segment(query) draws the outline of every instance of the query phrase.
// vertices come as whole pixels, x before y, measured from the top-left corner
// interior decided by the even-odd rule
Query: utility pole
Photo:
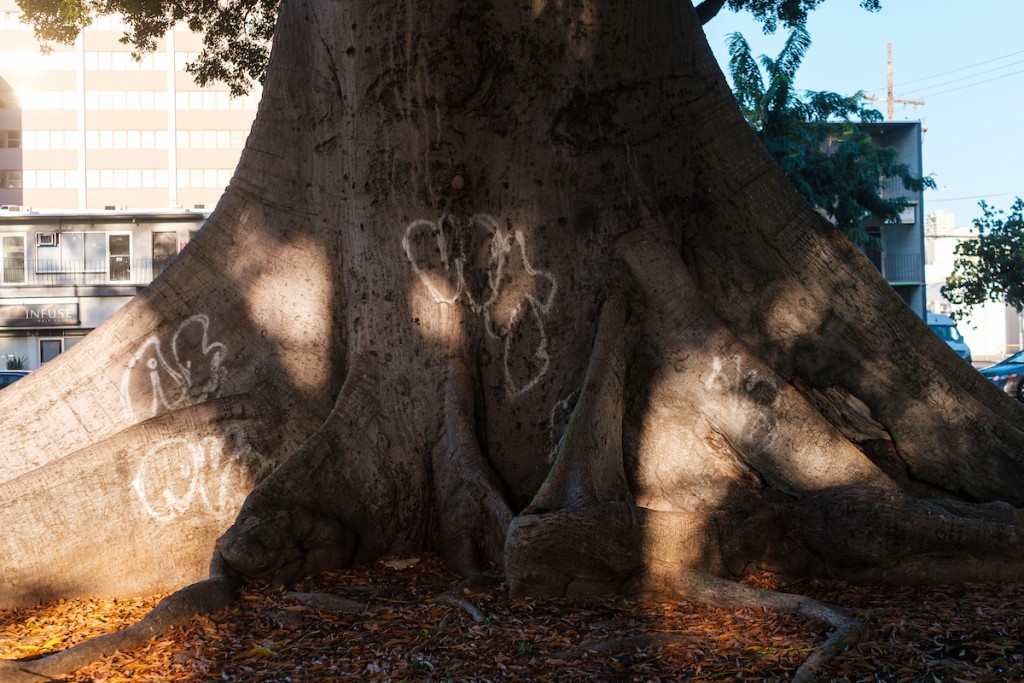
[[[887,120],[894,120],[894,103],[909,104],[916,106],[925,104],[925,100],[913,100],[894,98],[893,81],[893,66],[892,43],[888,43],[887,48]],[[873,96],[865,96],[864,100],[871,101],[880,101],[880,98]]]

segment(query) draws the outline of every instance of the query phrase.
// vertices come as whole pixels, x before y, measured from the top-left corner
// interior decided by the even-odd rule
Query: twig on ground
[[[449,605],[464,610],[477,623],[483,623],[486,619],[486,615],[470,601],[457,593],[453,591],[447,591],[437,596],[436,602]]]
[[[414,647],[407,653],[406,658],[410,658],[414,655],[417,654],[433,644],[442,636],[447,623],[447,617],[443,617],[435,628],[434,633],[425,640]]]

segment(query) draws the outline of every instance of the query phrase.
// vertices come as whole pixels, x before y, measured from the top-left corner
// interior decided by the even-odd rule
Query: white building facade
[[[133,60],[130,47],[119,42],[125,28],[117,17],[99,17],[70,46],[55,45],[44,54],[13,0],[0,0],[0,366],[38,367],[70,347],[124,305],[172,260],[204,222],[230,180],[255,116],[260,92],[233,99],[225,85],[200,88],[184,70],[201,48],[201,38],[181,26],[169,31],[154,52]]]
[[[984,365],[998,361],[1021,350],[1024,337],[1022,326],[1024,319],[1010,306],[995,302],[983,304],[971,311],[969,320],[959,323],[958,327],[971,351],[975,364]],[[954,308],[941,294],[941,288],[953,270],[956,246],[966,240],[977,239],[977,230],[973,227],[957,227],[954,214],[942,211],[934,211],[927,216],[925,227],[926,253],[926,274],[929,310],[938,313],[949,314]]]

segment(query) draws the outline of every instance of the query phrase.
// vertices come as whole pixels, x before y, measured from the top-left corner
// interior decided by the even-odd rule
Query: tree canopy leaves
[[[817,208],[832,219],[841,230],[857,244],[878,246],[865,230],[863,222],[870,215],[886,222],[896,221],[901,211],[910,204],[905,197],[883,198],[880,193],[880,178],[899,178],[906,189],[915,192],[934,185],[933,179],[915,177],[907,165],[900,162],[898,149],[878,146],[858,123],[881,122],[882,113],[865,106],[862,92],[847,96],[827,91],[805,91],[802,95],[794,87],[795,76],[811,44],[811,37],[802,26],[793,29],[776,59],[765,56],[755,59],[743,34],[735,33],[729,37],[730,72],[736,97],[745,116],[773,157],[801,193]]]
[[[50,42],[71,43],[96,15],[121,14],[128,29],[121,42],[135,46],[138,52],[153,50],[158,42],[175,23],[185,22],[192,31],[203,35],[204,45],[199,57],[186,68],[201,86],[218,81],[226,83],[235,95],[246,93],[254,82],[262,82],[266,66],[280,0],[186,0],[182,2],[167,0],[17,0],[25,21],[32,24],[39,39]]]
[[[982,216],[972,221],[978,232],[977,239],[965,240],[956,245],[954,267],[941,291],[944,297],[961,310],[955,310],[952,317],[961,318],[969,317],[970,309],[987,302],[1002,302],[1014,307],[1019,313],[1024,309],[1024,200],[1017,197],[1008,213],[993,208],[981,201]]]
[[[781,23],[786,28],[802,27],[805,23],[808,13],[816,8],[825,0],[728,0],[728,7],[734,11],[746,10],[750,12],[757,21],[761,22],[766,33],[773,33]],[[861,0],[860,6],[870,11],[878,11],[881,7],[881,0]]]

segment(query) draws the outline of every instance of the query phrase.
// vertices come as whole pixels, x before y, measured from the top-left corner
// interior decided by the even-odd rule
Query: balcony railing
[[[924,283],[923,256],[919,253],[895,253],[886,251],[882,256],[882,266],[881,271],[887,282],[894,284],[911,284]]]
[[[116,285],[139,286],[148,284],[170,261],[158,261],[155,267],[153,259],[132,259],[115,256],[96,261],[36,261],[27,263],[22,259],[3,259],[0,275],[0,287],[63,286],[88,286]]]

